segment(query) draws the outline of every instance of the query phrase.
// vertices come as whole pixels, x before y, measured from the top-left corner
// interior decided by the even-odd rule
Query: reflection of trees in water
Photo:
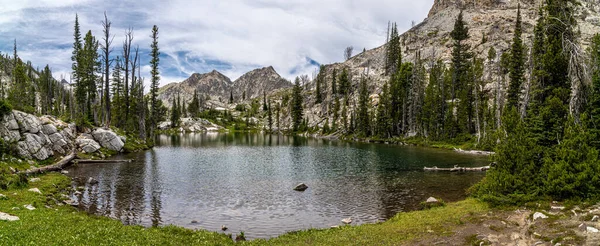
[[[115,216],[120,219],[125,224],[141,224],[143,217],[143,213],[145,208],[144,197],[145,190],[144,186],[145,182],[144,178],[145,168],[145,154],[138,154],[134,162],[125,164],[119,166],[118,174],[112,179],[118,179],[115,183],[115,198],[116,202],[114,206]]]
[[[161,214],[162,205],[161,200],[161,193],[162,191],[161,186],[161,182],[159,174],[158,165],[158,159],[154,150],[150,150],[150,175],[149,179],[150,183],[150,194],[151,196],[150,201],[152,226],[156,227],[162,223]]]

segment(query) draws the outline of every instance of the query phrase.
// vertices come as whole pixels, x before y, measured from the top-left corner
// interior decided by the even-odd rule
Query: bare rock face
[[[170,108],[174,98],[180,97],[183,102],[188,103],[191,101],[195,91],[197,90],[200,96],[209,96],[211,100],[220,101],[224,101],[228,100],[231,91],[232,83],[229,78],[215,70],[211,72],[204,74],[195,73],[181,83],[171,83],[159,89],[159,94],[158,98],[163,101],[163,104]]]
[[[264,92],[269,94],[276,90],[288,88],[292,87],[292,83],[284,79],[275,71],[273,67],[265,67],[248,72],[233,82],[229,78],[215,70],[209,73],[203,74],[194,74],[184,81],[180,83],[171,83],[159,89],[159,94],[158,98],[163,101],[163,104],[170,108],[174,98],[181,97],[182,103],[188,103],[191,101],[195,90],[202,97],[207,108],[226,107],[232,94],[235,102],[245,101],[243,97],[245,93],[245,100],[250,100],[255,98],[262,97]]]
[[[246,99],[252,99],[262,97],[266,91],[266,93],[270,93],[276,90],[293,87],[292,83],[284,79],[276,72],[272,66],[254,70],[243,75],[234,82],[233,94],[235,101],[241,101],[244,94]]]

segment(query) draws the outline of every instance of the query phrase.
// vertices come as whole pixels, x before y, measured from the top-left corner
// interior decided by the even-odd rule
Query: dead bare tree
[[[129,28],[125,34],[125,39],[123,47],[124,69],[124,75],[125,79],[124,84],[125,111],[125,118],[124,122],[127,122],[129,118],[130,104],[130,99],[129,76],[131,45],[133,38],[133,29]]]
[[[110,36],[111,22],[108,20],[106,12],[104,14],[105,19],[102,23],[104,36],[103,39],[104,43],[100,46],[103,53],[104,71],[103,80],[104,78],[104,97],[103,101],[105,105],[104,106],[104,123],[106,127],[110,127],[111,113],[110,97],[109,93],[110,67],[112,62],[110,58],[110,55],[112,51],[110,47],[114,38]]]
[[[344,56],[345,60],[349,60],[352,56],[353,50],[353,46],[349,46],[345,48],[344,52]]]

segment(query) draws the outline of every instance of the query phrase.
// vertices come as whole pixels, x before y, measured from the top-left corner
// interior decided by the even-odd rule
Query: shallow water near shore
[[[93,214],[108,216],[129,224],[156,226],[172,224],[188,228],[221,231],[222,224],[229,228],[227,233],[244,232],[247,238],[270,238],[292,231],[314,228],[326,228],[341,224],[342,219],[352,217],[353,224],[372,223],[389,219],[399,212],[414,210],[430,196],[449,201],[456,201],[466,197],[466,190],[484,177],[485,173],[461,173],[423,172],[423,166],[451,167],[457,165],[468,167],[489,165],[489,157],[463,154],[446,150],[390,145],[355,143],[255,133],[199,133],[178,135],[162,135],[157,138],[157,145],[153,150],[113,157],[117,159],[134,159],[132,163],[96,164],[81,164],[70,169],[68,175],[74,178],[74,187],[83,187],[80,193],[72,194],[81,209]],[[292,190],[300,181],[310,186],[305,192],[299,192]],[[99,182],[88,182],[90,177]]]

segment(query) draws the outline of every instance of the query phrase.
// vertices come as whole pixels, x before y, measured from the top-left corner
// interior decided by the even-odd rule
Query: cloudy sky
[[[102,34],[101,24],[105,10],[112,24],[114,56],[120,55],[125,32],[130,27],[134,29],[134,44],[139,46],[142,56],[143,76],[149,77],[148,55],[150,41],[151,27],[156,24],[159,28],[159,46],[162,52],[160,66],[162,75],[161,84],[181,81],[196,72],[205,73],[215,69],[234,79],[253,69],[272,65],[283,76],[289,79],[301,74],[311,74],[317,64],[328,64],[343,60],[343,49],[348,46],[353,46],[356,52],[377,47],[385,43],[387,21],[397,22],[401,32],[407,30],[413,21],[420,22],[425,18],[434,0],[150,0],[146,1],[134,0],[0,0],[0,52],[12,54],[13,40],[17,39],[19,56],[23,59],[32,61],[35,66],[50,65],[56,78],[70,74],[74,17],[78,14],[83,34],[89,30],[99,39]]]

